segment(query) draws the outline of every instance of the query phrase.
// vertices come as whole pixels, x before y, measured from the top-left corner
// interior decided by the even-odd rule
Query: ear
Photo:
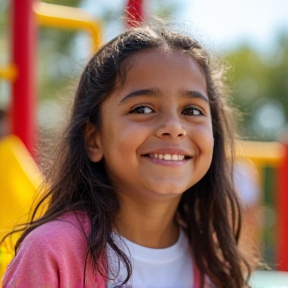
[[[103,154],[101,136],[99,132],[93,124],[89,122],[87,122],[84,129],[83,133],[86,151],[89,158],[92,162],[98,162],[103,159]]]

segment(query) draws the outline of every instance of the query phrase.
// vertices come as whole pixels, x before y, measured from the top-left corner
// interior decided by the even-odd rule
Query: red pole
[[[34,155],[36,126],[35,121],[35,104],[36,100],[35,89],[35,66],[37,29],[35,16],[33,12],[33,6],[34,0],[11,0],[12,7],[12,62],[16,65],[18,72],[17,77],[12,86],[12,105],[11,109],[12,123],[12,133],[18,136],[24,143],[31,154]]]
[[[142,23],[144,19],[143,4],[144,1],[142,0],[128,0],[126,7],[127,19],[127,23],[129,27],[134,27],[138,26]]]
[[[277,224],[277,244],[276,248],[277,266],[277,270],[288,271],[288,144],[285,144],[285,155],[282,163],[279,169],[278,180],[278,190],[276,212],[278,217]]]

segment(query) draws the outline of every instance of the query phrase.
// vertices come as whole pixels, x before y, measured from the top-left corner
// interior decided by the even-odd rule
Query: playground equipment
[[[42,181],[42,174],[25,146],[17,136],[13,135],[8,135],[0,141],[0,157],[1,161],[0,170],[0,189],[1,193],[0,210],[0,228],[10,228],[14,226],[17,219],[21,219],[29,210],[36,192]],[[0,230],[0,237],[3,236]],[[5,194],[1,192],[5,190]],[[17,176],[17,181],[14,180]]]
[[[127,24],[129,27],[133,27],[137,26],[142,22],[144,21],[144,17],[143,4],[144,0],[136,0],[138,1],[132,0],[128,0],[126,7],[127,20]]]
[[[275,255],[277,270],[288,271],[288,208],[288,159],[288,145],[275,142],[260,142],[242,141],[238,143],[237,150],[237,154],[249,159],[253,162],[259,171],[261,182],[263,182],[263,168],[268,167],[273,168],[276,172],[276,176],[274,188],[275,193],[272,191],[275,204],[275,210],[277,214],[276,232]]]
[[[13,81],[16,79],[17,74],[17,70],[15,65],[11,64],[11,65],[3,67],[0,67],[0,78],[3,78],[8,80]]]
[[[91,49],[90,54],[92,55],[98,48],[101,42],[101,24],[94,19],[90,14],[85,11],[78,8],[67,7],[39,2],[35,2],[35,5],[33,6],[37,21],[38,25],[43,26],[52,27],[58,29],[60,28],[65,29],[82,30],[86,31],[90,34],[92,41]]]
[[[4,77],[12,81],[12,93],[11,120],[12,133],[18,136],[24,143],[31,154],[34,155],[34,141],[36,133],[35,110],[37,100],[35,88],[36,87],[35,58],[37,47],[37,29],[38,25],[43,25],[51,27],[70,29],[85,30],[91,35],[92,41],[92,51],[95,52],[100,44],[101,25],[93,19],[91,15],[81,9],[43,3],[36,0],[11,0],[12,34],[12,64],[0,69],[0,76]]]
[[[11,231],[16,224],[20,224],[19,221],[26,222],[28,219],[28,215],[38,188],[43,180],[42,179],[42,175],[34,160],[21,140],[16,135],[10,135],[0,140],[0,157],[1,161],[0,168],[0,191],[1,195],[0,208],[0,238],[4,237],[7,232]],[[0,248],[0,279],[3,275],[7,265],[11,259],[13,254],[13,247],[18,236],[15,237],[10,241],[6,241]]]
[[[56,28],[75,29],[85,30],[91,35],[93,53],[99,46],[101,25],[95,22],[89,14],[79,9],[48,4],[33,0],[12,0],[12,43],[13,51],[12,64],[5,67],[0,68],[0,77],[10,80],[13,84],[12,91],[12,107],[11,111],[12,133],[19,137],[32,155],[34,150],[35,126],[34,112],[36,103],[35,90],[35,50],[37,46],[37,25],[43,25]],[[277,269],[288,271],[288,197],[288,146],[278,143],[241,142],[237,151],[244,157],[251,159],[259,169],[267,165],[278,170],[277,184],[275,188],[277,201],[276,201],[278,217],[277,230]],[[41,176],[35,180],[30,172],[30,168],[24,168],[23,163],[31,163],[31,158],[27,157],[27,151],[23,152],[24,145],[13,137],[5,140],[4,144],[0,142],[0,147],[6,147],[10,152],[4,152],[5,156],[0,155],[0,170],[2,165],[3,176],[8,174],[3,163],[10,163],[13,179],[7,176],[0,180],[5,186],[0,186],[0,193],[11,196],[11,204],[5,204],[4,210],[0,207],[4,214],[0,214],[0,229],[9,224],[14,224],[33,198]],[[129,0],[127,6],[127,24],[132,27],[143,21],[143,0]],[[14,182],[15,186],[8,186],[8,180]],[[20,186],[22,176],[28,177]],[[23,150],[20,154],[15,153],[18,149]],[[7,198],[3,203],[1,194],[1,204],[6,202]],[[0,254],[0,262],[4,259]],[[11,158],[7,160],[6,156]]]

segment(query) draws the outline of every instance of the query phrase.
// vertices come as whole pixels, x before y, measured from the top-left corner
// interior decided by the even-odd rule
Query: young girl
[[[231,114],[226,103],[221,75],[214,71],[207,52],[191,37],[162,28],[145,27],[132,29],[120,35],[101,48],[89,62],[81,77],[76,94],[71,119],[63,138],[47,181],[48,193],[39,204],[38,208],[48,199],[48,207],[43,217],[30,221],[16,246],[17,255],[8,268],[4,280],[4,287],[77,288],[81,287],[186,288],[214,287],[241,288],[246,287],[250,271],[249,265],[240,252],[237,245],[240,233],[241,221],[240,208],[232,181],[231,158],[227,157],[227,152],[233,153],[233,135]]]

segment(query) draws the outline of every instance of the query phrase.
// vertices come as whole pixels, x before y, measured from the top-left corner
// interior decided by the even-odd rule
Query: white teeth
[[[172,160],[174,161],[178,161],[179,159],[179,155],[172,155]]]
[[[178,160],[184,160],[185,156],[183,155],[178,155]]]
[[[153,158],[154,158],[167,161],[180,161],[184,160],[185,156],[184,155],[170,154],[150,154],[149,156]]]
[[[164,154],[164,160],[172,160],[172,155],[170,154]],[[175,155],[177,158],[178,158],[178,155]],[[174,155],[173,155],[173,156],[174,156]]]

